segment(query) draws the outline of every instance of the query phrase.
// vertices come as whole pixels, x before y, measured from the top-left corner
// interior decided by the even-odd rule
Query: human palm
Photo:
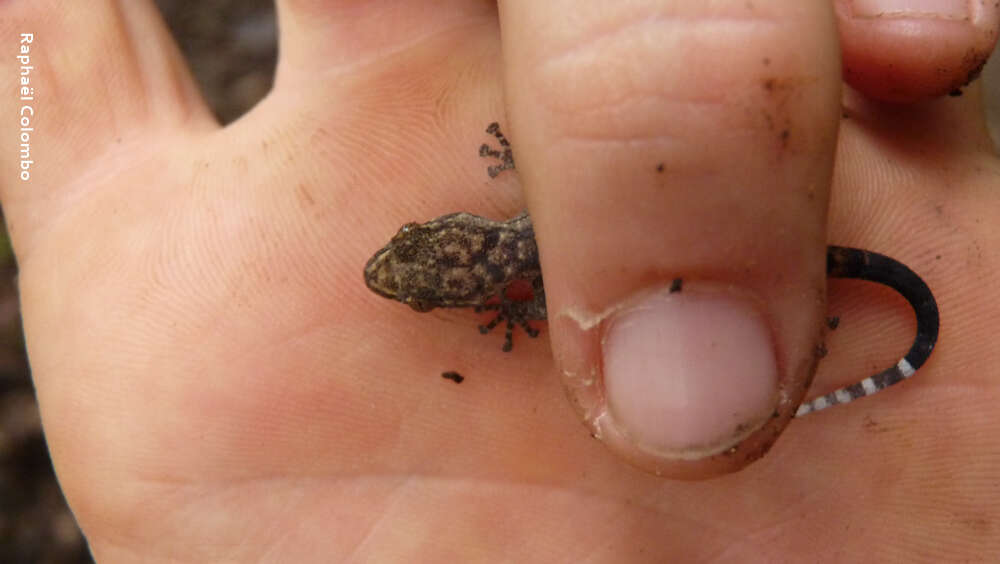
[[[505,118],[499,33],[493,6],[458,2],[448,8],[346,6],[290,1],[282,7],[282,54],[274,91],[245,117],[223,129],[215,125],[156,22],[152,8],[141,3],[68,8],[62,17],[45,19],[36,5],[6,6],[16,24],[38,29],[39,130],[33,181],[4,184],[3,202],[18,256],[25,332],[49,445],[63,489],[98,559],[109,561],[379,561],[726,560],[745,553],[770,561],[809,559],[819,553],[850,560],[921,554],[971,557],[998,546],[988,537],[998,493],[990,482],[1000,457],[995,428],[999,353],[989,343],[1000,277],[996,159],[978,117],[979,94],[907,108],[873,105],[851,97],[841,126],[830,216],[830,240],[902,257],[928,281],[939,301],[943,326],[937,351],[915,381],[874,398],[794,422],[766,457],[741,472],[705,482],[675,482],[644,473],[608,453],[579,422],[561,390],[546,331],[535,341],[518,334],[512,354],[500,351],[501,336],[480,337],[473,312],[440,310],[422,314],[369,293],[360,275],[365,261],[403,224],[461,210],[501,219],[523,208],[516,175],[489,181],[477,154],[487,122]],[[831,310],[845,321],[827,340],[832,354],[822,365],[815,387],[831,389],[877,371],[906,349],[912,328],[902,301],[860,283],[831,284]],[[438,375],[455,370],[467,378],[459,387]],[[3,161],[7,179],[17,163]]]

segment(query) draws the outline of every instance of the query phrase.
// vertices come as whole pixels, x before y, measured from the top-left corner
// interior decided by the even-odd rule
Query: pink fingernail
[[[649,296],[633,307],[619,311],[608,325],[603,342],[604,379],[609,411],[615,426],[645,451],[671,458],[700,458],[729,448],[760,427],[772,414],[777,402],[777,367],[773,340],[768,323],[754,303],[742,296],[725,292],[672,292],[666,289]]]

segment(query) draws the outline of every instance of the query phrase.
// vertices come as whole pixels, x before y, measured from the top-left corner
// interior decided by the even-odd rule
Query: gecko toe
[[[509,352],[512,350],[513,342],[512,343],[513,336],[514,322],[512,319],[508,319],[505,332],[505,342],[501,349],[505,352]]]
[[[479,328],[480,333],[485,335],[494,329],[499,323],[505,319],[505,316],[500,312],[495,318],[485,325],[480,325]]]

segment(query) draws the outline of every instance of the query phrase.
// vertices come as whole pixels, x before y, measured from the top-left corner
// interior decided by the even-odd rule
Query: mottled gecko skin
[[[503,351],[511,351],[513,327],[520,324],[532,338],[539,334],[528,322],[547,319],[544,288],[532,222],[526,212],[501,222],[461,212],[443,216],[423,224],[409,223],[403,226],[387,245],[377,252],[364,267],[366,286],[379,295],[402,302],[422,313],[437,308],[474,308],[478,310],[497,310],[497,315],[488,325],[478,327],[486,334],[503,321],[507,322]],[[830,245],[827,249],[827,272],[829,277],[862,279],[890,286],[906,298],[916,312],[917,336],[909,352],[895,365],[873,376],[802,404],[795,415],[800,416],[876,393],[908,378],[929,358],[936,342],[939,326],[938,309],[932,293],[920,277],[902,263],[874,252]],[[494,122],[486,129],[501,143],[500,151],[483,144],[480,156],[498,158],[502,164],[488,168],[491,178],[515,166],[510,146]],[[507,295],[510,285],[519,280],[530,281],[533,293],[529,301],[512,300]],[[680,291],[680,280],[675,280],[670,291]]]
[[[367,286],[379,295],[402,302],[421,312],[437,308],[473,308],[498,311],[497,318],[479,329],[485,334],[503,320],[507,320],[507,331],[503,350],[511,351],[513,324],[520,324],[532,338],[539,333],[526,322],[546,319],[545,297],[532,222],[526,213],[506,221],[500,222],[466,213],[460,212],[446,215],[423,224],[410,223],[403,226],[387,245],[375,254],[367,263],[364,276]],[[508,288],[517,279],[531,282],[533,295],[530,301],[512,300],[505,295]],[[500,298],[498,303],[488,303],[492,298]]]

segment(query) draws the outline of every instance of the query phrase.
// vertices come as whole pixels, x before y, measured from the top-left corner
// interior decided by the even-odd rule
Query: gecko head
[[[364,269],[364,277],[367,287],[378,295],[401,302],[420,312],[430,311],[437,306],[437,279],[435,267],[438,260],[434,246],[428,239],[429,234],[426,226],[415,223],[407,223],[401,227],[395,236],[381,249],[370,258]]]

